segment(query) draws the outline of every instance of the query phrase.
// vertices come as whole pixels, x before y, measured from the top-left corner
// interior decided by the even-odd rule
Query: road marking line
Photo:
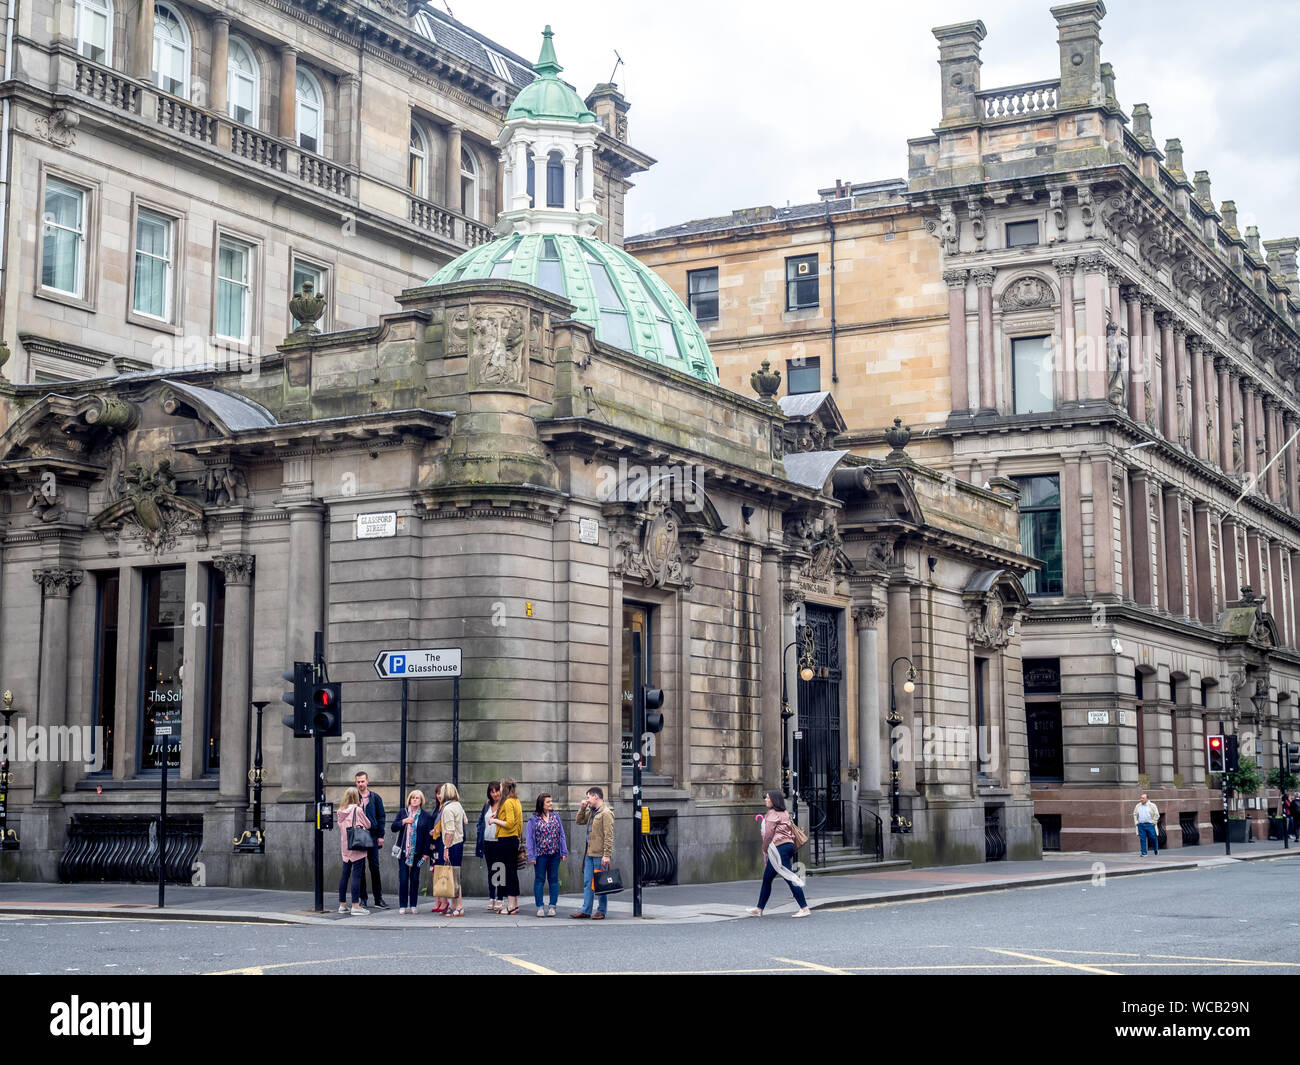
[[[1055,953],[1059,953],[1114,957],[1142,958],[1142,955],[1133,953],[1092,951],[1068,950],[1057,948],[1046,948],[1051,950]]]
[[[822,965],[817,963],[781,957],[773,957],[774,961],[780,962],[830,974],[841,975],[848,975],[848,973],[843,969]]]
[[[302,966],[320,965],[362,960],[390,959],[403,955],[384,954],[380,955],[356,956],[298,961],[279,963],[266,963],[229,970],[205,973],[204,975],[263,975],[266,970],[288,968]]]
[[[1148,957],[1176,960],[1211,962],[1234,964],[1263,965],[1277,967],[1300,967],[1300,963],[1277,962],[1269,961],[1188,956],[1166,955],[1152,955]]]
[[[1036,961],[1050,963],[1058,966],[1101,975],[1118,975],[1107,970],[1061,961],[1056,959],[995,948],[984,948],[994,953]]]
[[[490,957],[498,959],[517,966],[538,975],[562,975],[557,971],[553,970],[511,954],[498,953],[487,948],[475,946],[474,949]]]

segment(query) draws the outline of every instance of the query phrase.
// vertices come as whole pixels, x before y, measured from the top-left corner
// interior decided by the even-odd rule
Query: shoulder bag
[[[602,869],[598,867],[593,873],[592,880],[592,890],[594,894],[601,895],[619,892],[624,889],[619,871],[613,868]]]
[[[808,836],[792,818],[790,821],[793,840],[796,852],[808,843]]]
[[[350,850],[368,850],[375,846],[374,838],[369,830],[356,824],[356,813],[353,817],[354,824],[346,830],[348,846]],[[353,810],[360,809],[354,806]]]

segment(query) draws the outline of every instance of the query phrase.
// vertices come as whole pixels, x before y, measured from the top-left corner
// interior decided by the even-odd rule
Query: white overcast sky
[[[1056,77],[1060,73],[1055,24],[1045,0],[919,0],[915,2],[777,3],[770,0],[660,0],[635,4],[620,0],[448,0],[457,18],[530,60],[536,59],[543,23],[551,23],[564,76],[584,94],[611,75],[617,49],[624,62],[615,79],[630,100],[630,142],[659,161],[638,178],[627,204],[627,233],[632,234],[750,206],[810,202],[837,178],[863,181],[906,176],[906,139],[926,135],[939,120],[938,51],[931,27],[978,18],[984,22],[982,89]],[[1154,139],[1182,138],[1185,170],[1209,170],[1215,201],[1236,200],[1240,230],[1256,223],[1264,240],[1300,234],[1300,201],[1294,193],[1300,164],[1300,66],[1293,51],[1300,36],[1300,5],[1293,0],[1110,0],[1102,26],[1102,57],[1115,68],[1117,95],[1126,114],[1140,101],[1151,106]]]

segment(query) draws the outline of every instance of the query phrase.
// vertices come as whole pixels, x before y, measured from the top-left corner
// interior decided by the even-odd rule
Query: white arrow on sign
[[[440,648],[433,649],[381,650],[374,661],[374,667],[380,679],[398,679],[452,677],[461,677],[461,648]]]

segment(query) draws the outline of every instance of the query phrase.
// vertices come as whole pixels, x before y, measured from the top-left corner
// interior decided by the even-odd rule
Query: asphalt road
[[[577,922],[561,918],[512,929],[459,928],[454,924],[409,932],[365,927],[365,918],[341,918],[329,927],[128,918],[0,917],[0,971],[10,974],[134,974],[227,973],[248,974],[596,974],[936,973],[986,975],[1300,973],[1300,912],[1296,905],[1300,863],[1268,859],[1227,866],[1110,879],[1105,882],[1031,887],[911,902],[856,905],[795,921],[782,914],[709,924],[666,924],[628,919]]]

